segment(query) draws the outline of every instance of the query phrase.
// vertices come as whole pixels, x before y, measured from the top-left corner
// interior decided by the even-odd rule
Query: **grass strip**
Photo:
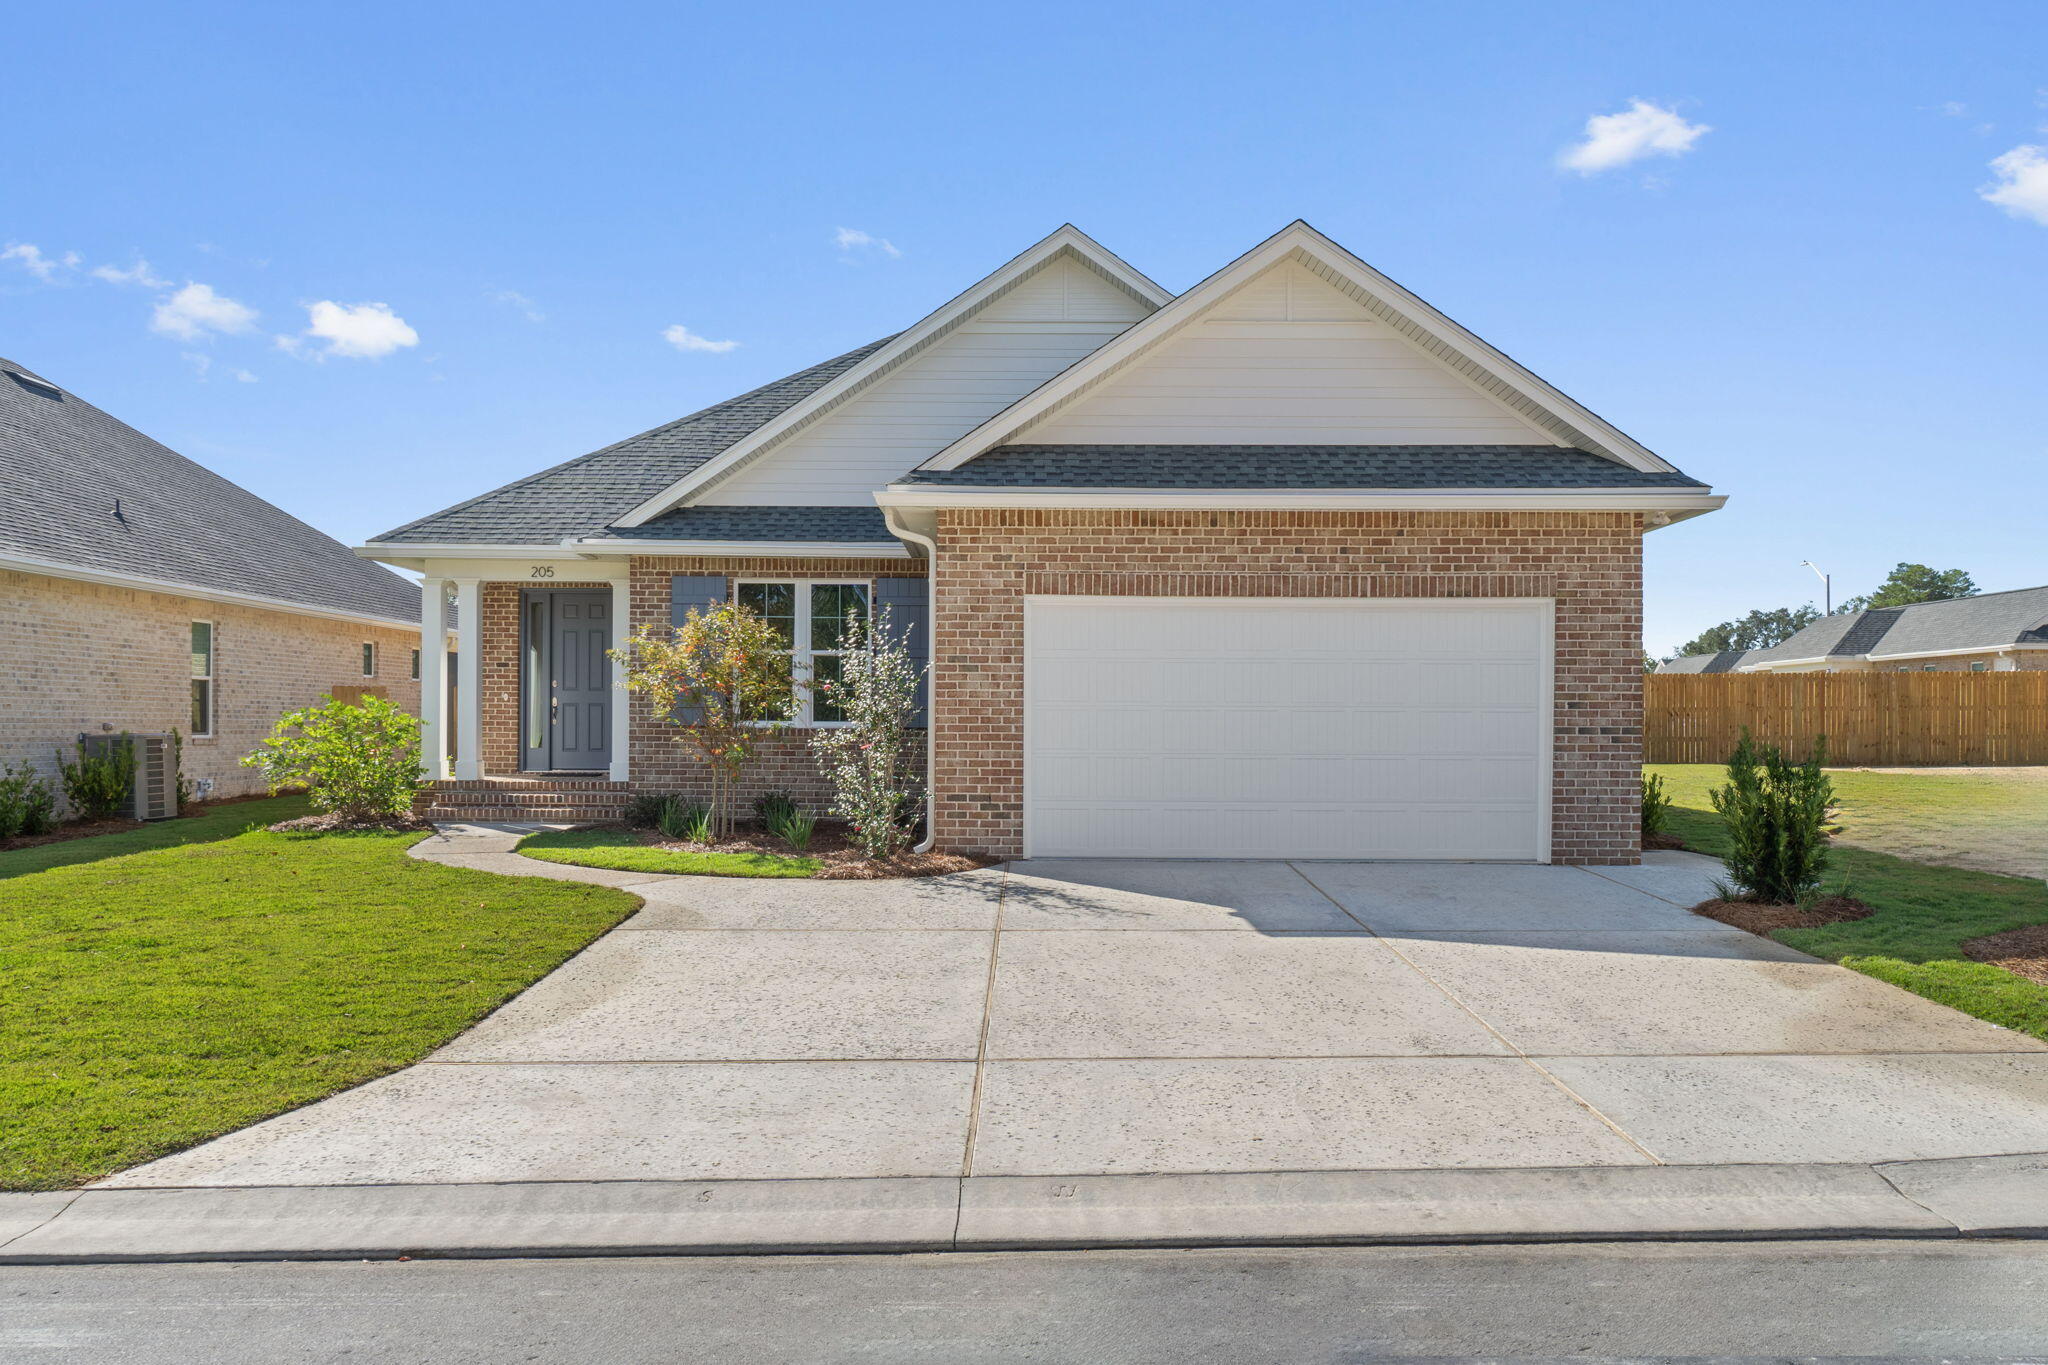
[[[649,847],[630,831],[613,827],[538,832],[523,839],[516,850],[526,856],[557,863],[634,872],[752,878],[808,878],[817,874],[824,862],[816,857],[755,852],[677,851]]]

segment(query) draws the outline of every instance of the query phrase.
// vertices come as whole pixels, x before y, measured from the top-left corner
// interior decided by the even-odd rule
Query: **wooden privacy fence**
[[[1867,673],[1650,675],[1645,678],[1644,756],[1648,763],[1724,763],[1745,726],[1757,737],[1803,757],[1816,736],[1826,735],[1828,763],[1845,766],[1939,766],[2048,764],[2048,672]]]

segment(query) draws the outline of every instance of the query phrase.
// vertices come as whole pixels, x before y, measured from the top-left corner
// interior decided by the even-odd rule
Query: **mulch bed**
[[[142,829],[146,823],[124,818],[114,818],[105,820],[66,822],[49,832],[37,835],[22,835],[0,840],[0,852]],[[220,807],[270,799],[266,792],[253,795],[230,797],[190,803],[181,807],[177,819],[198,817]]]
[[[1690,847],[1679,836],[1669,833],[1661,833],[1645,836],[1642,840],[1642,846],[1645,851],[1661,850],[1678,851],[1691,851]]]
[[[2048,925],[2031,925],[2011,930],[1967,940],[1961,944],[1962,952],[1972,960],[2000,967],[2039,984],[2048,985]]]
[[[847,836],[842,826],[820,823],[807,846],[800,850],[765,832],[743,826],[731,838],[705,845],[668,840],[654,829],[634,829],[629,831],[649,847],[676,853],[750,853],[814,857],[823,864],[816,879],[879,879],[925,877],[968,871],[991,865],[997,860],[968,855],[935,851],[920,854],[905,852],[887,860],[868,859]]]
[[[1760,935],[1767,935],[1774,930],[1814,927],[1863,919],[1874,913],[1873,907],[1852,897],[1838,895],[1821,898],[1805,906],[1713,899],[1694,906],[1691,912]]]
[[[411,816],[363,821],[352,821],[333,813],[322,813],[275,823],[267,827],[271,832],[315,834],[366,832],[416,832],[432,830],[431,822]]]

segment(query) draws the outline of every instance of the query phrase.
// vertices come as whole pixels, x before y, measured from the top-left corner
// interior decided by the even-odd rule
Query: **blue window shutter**
[[[874,602],[878,614],[883,607],[888,609],[893,629],[914,662],[925,671],[919,683],[914,724],[920,727],[928,726],[929,663],[931,623],[929,579],[921,577],[880,577],[874,583]]]
[[[706,575],[671,575],[671,628],[682,626],[692,608],[700,610],[724,605],[728,599],[728,581],[724,576]],[[702,720],[701,708],[679,706],[672,715],[683,724],[695,724]]]

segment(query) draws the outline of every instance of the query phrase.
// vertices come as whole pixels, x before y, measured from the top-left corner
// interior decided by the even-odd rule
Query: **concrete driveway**
[[[2048,1149],[2048,1046],[1688,913],[1717,865],[1689,855],[1655,854],[1641,869],[1330,863],[1030,862],[924,882],[740,881],[603,874],[647,900],[631,920],[419,1066],[103,1182],[110,1187],[658,1180],[1870,1162]],[[425,856],[539,875],[590,876],[507,854],[513,835],[475,831],[429,842]]]

